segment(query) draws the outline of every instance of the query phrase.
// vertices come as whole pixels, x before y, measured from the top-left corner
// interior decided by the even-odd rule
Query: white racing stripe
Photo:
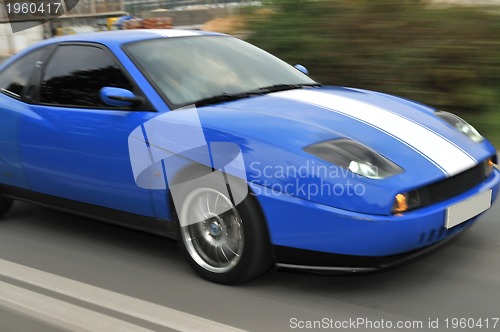
[[[194,31],[185,30],[167,29],[147,29],[146,31],[157,34],[158,35],[169,38],[172,37],[180,37],[193,36],[197,36],[201,35],[201,34]]]
[[[0,275],[20,281],[59,294],[63,295],[139,319],[168,328],[180,331],[202,331],[233,332],[242,330],[220,323],[180,311],[117,293],[45,272],[4,260],[0,259]],[[5,293],[1,283],[0,285],[0,303],[11,303],[16,301],[16,293]],[[33,303],[32,310],[43,310]],[[105,329],[93,331],[118,331],[115,329]],[[40,306],[44,306],[44,302],[40,302]],[[68,308],[69,311],[75,308]]]
[[[417,123],[385,109],[362,101],[335,95],[318,91],[304,90],[291,90],[272,94],[275,97],[284,98],[301,102],[320,107],[355,119],[383,131],[407,145],[430,161],[450,177],[476,165],[478,162],[455,145],[441,136]]]

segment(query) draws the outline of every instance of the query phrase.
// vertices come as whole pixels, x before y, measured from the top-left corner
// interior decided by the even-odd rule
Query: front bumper
[[[319,252],[280,246],[274,246],[275,253],[279,263],[277,263],[277,268],[298,270],[320,274],[340,274],[353,273],[362,274],[378,272],[394,268],[405,264],[431,253],[454,239],[469,227],[464,224],[459,230],[446,238],[431,245],[410,251],[399,255],[383,256],[366,256],[344,255]],[[473,223],[472,219],[465,224]]]
[[[389,267],[424,253],[445,242],[460,233],[474,223],[478,216],[450,229],[445,228],[446,209],[450,206],[487,190],[492,190],[492,203],[497,199],[500,183],[500,171],[494,170],[487,180],[464,193],[451,199],[423,208],[398,215],[384,216],[363,214],[338,209],[269,190],[263,190],[254,184],[249,184],[260,204],[266,218],[272,243],[276,248],[275,252],[278,264],[285,267],[302,267],[311,270],[322,270],[335,269],[341,271],[345,268],[349,270],[377,269]]]

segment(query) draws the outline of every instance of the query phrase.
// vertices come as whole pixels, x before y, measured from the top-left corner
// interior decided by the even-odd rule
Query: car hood
[[[390,213],[395,195],[453,176],[473,167],[496,152],[488,141],[476,143],[435,116],[432,108],[394,96],[368,91],[347,88],[323,87],[298,89],[274,93],[208,106],[163,113],[132,133],[131,137],[141,137],[143,131],[148,137],[155,162],[165,158],[165,151],[177,155],[182,155],[213,168],[224,167],[224,171],[240,177],[245,176],[248,181],[270,188],[284,188],[294,181],[298,189],[303,184],[319,187],[326,183],[333,187],[339,184],[343,188],[348,188],[350,184],[361,184],[364,194],[353,198],[345,191],[335,195],[319,193],[312,194],[299,190],[287,194],[352,211],[382,214]],[[305,147],[320,142],[340,138],[347,138],[365,145],[400,166],[404,171],[399,174],[380,180],[361,177],[351,178],[352,173],[342,169],[345,173],[327,174],[314,173],[322,167],[341,169],[304,151]],[[147,152],[133,154],[138,156],[134,174],[140,174],[147,165],[139,164],[147,158]],[[229,142],[239,149],[234,149],[227,146],[213,146],[217,142]],[[241,158],[236,156],[241,152]]]
[[[398,97],[376,92],[358,89],[334,87],[324,87],[283,91],[200,109],[200,115],[204,126],[234,133],[241,137],[252,138],[290,150],[302,153],[304,148],[315,143],[332,139],[347,138],[366,145],[405,169],[407,181],[413,183],[431,182],[455,175],[476,165],[492,154],[494,150],[488,142],[477,144],[434,115],[434,109],[424,105]],[[419,175],[416,180],[411,174]]]

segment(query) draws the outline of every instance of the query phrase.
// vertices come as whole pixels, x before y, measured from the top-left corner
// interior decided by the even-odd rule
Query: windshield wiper
[[[248,92],[245,92],[234,94],[223,93],[219,95],[216,95],[198,100],[194,104],[198,107],[213,104],[224,102],[232,101],[249,97],[256,95],[261,95],[265,93],[266,92],[260,91],[252,91]]]
[[[318,83],[309,83],[305,84],[278,84],[260,88],[249,91],[234,94],[224,93],[201,99],[193,103],[198,107],[224,102],[232,101],[236,100],[269,93],[289,90],[296,89],[300,89],[304,87],[318,87],[322,85]]]
[[[303,84],[277,84],[265,87],[260,88],[253,91],[261,91],[267,93],[269,93],[283,91],[295,89],[300,89],[306,87],[319,87],[322,85],[318,83],[305,83]]]

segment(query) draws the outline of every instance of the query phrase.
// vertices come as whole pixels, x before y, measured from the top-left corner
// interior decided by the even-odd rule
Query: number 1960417
[[[58,14],[63,14],[62,2],[55,2],[41,3],[39,4],[31,2],[32,3],[26,2],[21,3],[17,2],[15,3],[5,3],[6,10],[8,14],[19,14],[38,15],[43,14],[47,15]]]
[[[446,329],[483,329],[481,328],[490,329],[495,329],[499,327],[499,322],[500,318],[481,318],[477,319],[473,318],[445,318],[444,321]]]

